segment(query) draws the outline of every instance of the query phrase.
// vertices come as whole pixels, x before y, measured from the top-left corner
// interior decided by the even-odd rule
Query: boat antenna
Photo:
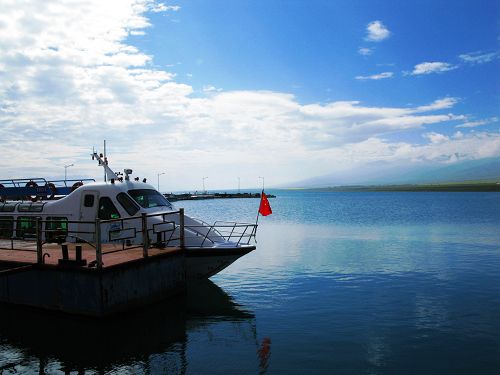
[[[109,168],[107,159],[102,153],[98,154],[93,148],[92,160],[97,159],[99,164],[98,165],[103,167],[104,169],[105,176],[105,180],[106,182],[106,178],[111,180],[112,179],[118,180],[118,176]]]
[[[106,149],[106,140],[104,140],[104,160],[107,165]],[[107,181],[106,176],[106,169],[104,172],[104,182],[106,182]]]

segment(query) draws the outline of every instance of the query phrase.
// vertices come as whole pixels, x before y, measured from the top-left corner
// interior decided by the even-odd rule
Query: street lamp
[[[66,182],[67,178],[67,168],[72,167],[70,166],[74,166],[74,164],[68,164],[70,165],[66,165],[64,166],[65,170],[65,177],[64,179]]]
[[[238,178],[238,194],[240,194],[240,177],[236,177]]]
[[[203,188],[203,192],[206,193],[205,186],[205,179],[209,178],[207,177],[203,177],[202,180]]]
[[[160,176],[165,174],[165,172],[160,172],[162,173],[158,173],[157,176],[157,181],[158,189],[156,190],[160,191]]]
[[[262,179],[262,189],[264,192],[264,177],[259,176],[259,179]]]

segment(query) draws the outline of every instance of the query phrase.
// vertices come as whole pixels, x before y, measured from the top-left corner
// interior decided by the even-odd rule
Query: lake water
[[[270,200],[274,215],[259,219],[257,250],[242,258],[208,282],[191,286],[189,295],[102,324],[91,320],[55,316],[3,308],[0,314],[0,373],[158,374],[333,374],[498,374],[500,367],[500,193],[322,193],[291,191],[269,191],[278,197]],[[187,214],[209,221],[224,220],[255,221],[258,199],[215,200],[175,202],[177,207],[184,207]]]

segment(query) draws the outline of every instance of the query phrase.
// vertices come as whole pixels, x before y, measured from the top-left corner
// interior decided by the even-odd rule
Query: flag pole
[[[260,176],[257,178],[262,179],[262,192],[260,198],[261,198],[258,211],[257,214],[256,221],[256,225],[257,225],[259,217],[260,209],[261,203],[262,205],[262,199],[264,191],[264,177],[262,176]]]
[[[263,196],[264,190],[262,190],[260,198],[261,198],[260,201],[259,208],[257,213],[256,222],[256,226],[258,223],[260,211],[260,206],[262,202],[262,198]]]
[[[260,211],[260,205],[259,203],[259,208],[257,214],[255,225],[254,232],[254,237],[255,235],[254,239],[256,243],[257,242],[256,237],[257,230],[259,217]],[[262,203],[262,198],[264,190],[262,190],[261,197],[261,201]]]
[[[259,217],[260,210],[260,206],[262,203],[263,196],[264,192],[264,178],[263,176],[259,176],[259,179],[262,179],[262,192],[260,197],[261,197],[260,203],[259,205],[259,209],[257,213],[256,221],[256,225],[257,225]]]

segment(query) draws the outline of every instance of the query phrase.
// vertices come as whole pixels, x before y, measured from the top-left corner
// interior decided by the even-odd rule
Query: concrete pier
[[[195,200],[218,199],[223,199],[246,198],[260,198],[262,194],[258,193],[250,193],[246,192],[242,193],[228,193],[224,192],[208,193],[204,192],[204,193],[195,192],[193,193],[177,193],[179,194],[171,193],[167,193],[163,195],[171,202],[179,201],[184,200]],[[272,194],[268,194],[266,198],[275,198],[276,196]]]

